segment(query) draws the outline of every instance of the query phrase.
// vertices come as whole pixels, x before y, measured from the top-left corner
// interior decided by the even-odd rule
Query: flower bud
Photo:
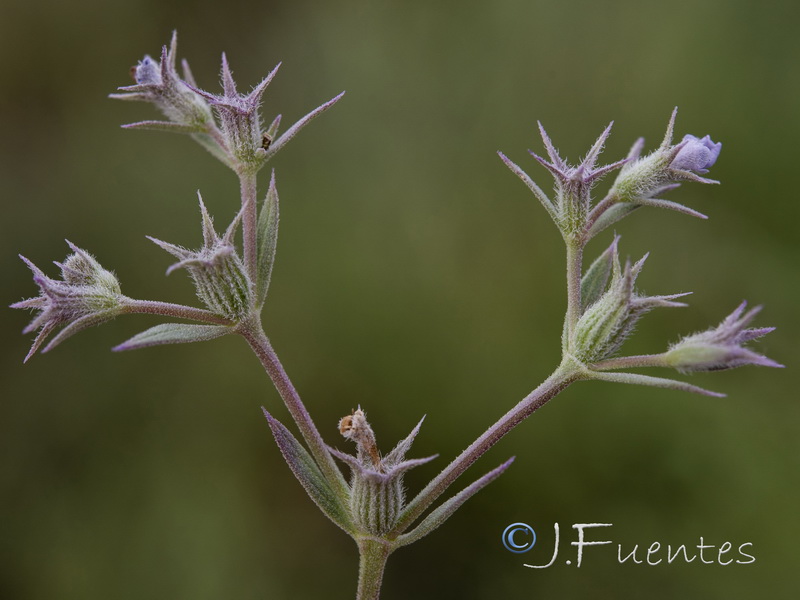
[[[744,302],[716,328],[686,337],[672,346],[664,356],[665,364],[684,372],[694,372],[724,370],[749,364],[773,367],[782,367],[782,365],[743,346],[747,342],[761,337],[774,330],[774,328],[745,329],[760,310],[760,307],[753,308],[745,314],[746,302]]]
[[[718,158],[722,144],[712,142],[709,136],[699,139],[692,135],[686,135],[680,143],[673,145],[672,140],[677,109],[672,114],[664,139],[659,148],[645,157],[640,156],[645,142],[641,138],[635,143],[628,156],[629,162],[621,170],[609,193],[618,202],[631,203],[635,205],[648,205],[669,209],[705,219],[705,215],[677,203],[659,198],[661,194],[679,186],[681,181],[693,181],[703,183],[719,183],[714,180],[703,178],[698,174],[705,174]]]
[[[226,57],[223,53],[221,74],[223,95],[212,94],[194,87],[193,91],[205,98],[214,109],[219,119],[226,146],[239,163],[256,170],[266,162],[267,150],[272,142],[278,126],[270,127],[268,131],[262,130],[260,107],[263,95],[278,70],[280,63],[247,95],[239,94]]]
[[[23,333],[40,330],[25,360],[26,361],[35,353],[49,335],[60,326],[64,326],[42,351],[47,352],[72,335],[83,329],[112,319],[122,312],[123,296],[116,276],[102,267],[97,260],[88,253],[67,241],[73,252],[61,263],[56,263],[61,269],[62,281],[49,278],[28,259],[21,257],[34,274],[34,281],[40,288],[40,296],[12,304],[12,308],[40,310],[40,312],[25,329]]]
[[[352,475],[351,484],[350,507],[354,523],[365,533],[379,536],[391,530],[395,524],[405,504],[405,494],[403,479],[405,472],[411,468],[428,462],[436,456],[420,459],[404,460],[405,455],[410,448],[420,428],[422,421],[385,457],[381,457],[376,445],[374,433],[367,420],[364,412],[360,408],[339,421],[339,429],[344,437],[356,443],[357,453],[355,457],[331,448],[333,455],[345,462],[351,467]]]
[[[244,265],[234,245],[234,237],[241,218],[241,213],[236,217],[222,237],[218,236],[205,206],[200,198],[203,227],[204,246],[195,252],[154,238],[149,239],[180,260],[168,268],[167,275],[178,268],[185,268],[194,282],[197,294],[209,310],[236,322],[244,320],[249,314],[252,303],[251,283],[246,273]]]
[[[631,267],[630,261],[621,270],[615,244],[613,247],[614,259],[612,277],[607,290],[596,302],[588,307],[577,322],[570,348],[571,353],[582,362],[590,363],[606,359],[616,352],[634,329],[637,322],[644,314],[657,307],[678,307],[686,305],[673,300],[686,294],[676,294],[664,296],[640,296],[635,293],[634,285],[647,257],[647,255]]]
[[[703,174],[708,172],[709,168],[714,165],[720,153],[722,144],[712,142],[710,136],[706,135],[704,138],[700,139],[690,134],[684,135],[682,146],[672,161],[670,168],[676,170],[692,171]]]
[[[206,132],[213,123],[213,117],[208,103],[179,76],[176,69],[177,36],[174,32],[169,48],[163,47],[160,61],[156,61],[147,54],[132,71],[136,84],[131,86],[120,87],[121,94],[111,94],[110,97],[116,99],[145,101],[153,104],[171,121],[165,125],[181,126],[180,131],[202,133]],[[151,121],[129,125],[128,127],[152,128],[155,124]],[[191,74],[188,69],[188,64],[184,63],[184,78],[192,82]]]

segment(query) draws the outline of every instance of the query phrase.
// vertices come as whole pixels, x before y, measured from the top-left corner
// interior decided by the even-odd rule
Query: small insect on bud
[[[338,424],[341,435],[357,444],[356,457],[330,448],[332,454],[349,465],[352,472],[350,506],[356,524],[371,535],[381,535],[393,527],[405,503],[403,476],[407,470],[431,460],[435,457],[405,460],[405,456],[418,432],[421,425],[421,421],[408,436],[383,458],[378,451],[373,430],[367,421],[364,411],[359,408],[341,419]]]
[[[370,457],[373,464],[377,469],[381,470],[381,458],[376,443],[374,433],[366,418],[365,414],[359,406],[359,409],[344,417],[339,421],[339,430],[343,437],[356,443],[359,454],[364,453]]]

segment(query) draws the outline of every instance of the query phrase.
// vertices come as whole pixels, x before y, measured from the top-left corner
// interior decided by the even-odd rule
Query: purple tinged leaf
[[[232,332],[232,328],[221,325],[206,325],[175,323],[168,323],[155,326],[140,333],[112,349],[116,352],[145,348],[161,345],[209,341]]]
[[[471,497],[502,474],[514,461],[514,456],[507,461],[493,470],[486,474],[435,509],[411,531],[398,537],[395,543],[397,547],[408,545],[417,541],[430,533],[441,525],[459,508]]]
[[[195,133],[197,130],[196,126],[188,125],[167,121],[149,120],[122,125],[122,129],[138,130],[161,131],[179,133]]]
[[[353,526],[346,500],[340,499],[329,484],[310,454],[280,422],[275,419],[262,407],[265,416],[280,451],[288,465],[309,496],[313,500],[326,516],[346,532],[353,534]]]

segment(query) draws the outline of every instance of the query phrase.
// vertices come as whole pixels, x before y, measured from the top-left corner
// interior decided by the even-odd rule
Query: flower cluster
[[[750,364],[771,367],[782,367],[783,365],[744,346],[745,343],[759,338],[773,331],[774,327],[758,328],[746,328],[760,311],[760,307],[756,307],[745,313],[746,302],[742,302],[738,307],[715,328],[688,336],[671,346],[669,351],[664,356],[665,364],[683,372],[715,371],[734,368]]]
[[[40,295],[11,305],[12,309],[36,309],[40,312],[22,332],[27,333],[40,330],[25,360],[26,361],[38,350],[51,333],[63,326],[60,332],[44,347],[43,352],[47,352],[71,336],[86,328],[111,320],[122,312],[124,298],[117,277],[111,272],[103,268],[93,256],[68,241],[69,246],[73,252],[61,263],[55,263],[60,267],[62,280],[53,279],[44,274],[39,268],[25,257],[20,256],[33,273],[33,279],[40,289]]]
[[[199,88],[186,61],[182,61],[183,78],[176,71],[177,36],[174,32],[170,45],[163,47],[160,62],[147,55],[131,70],[137,84],[118,88],[121,93],[109,95],[114,99],[145,101],[153,104],[167,117],[169,121],[143,121],[126,125],[125,128],[164,130],[189,134],[221,161],[240,174],[256,172],[309,122],[336,103],[342,97],[343,92],[310,112],[278,137],[281,115],[277,115],[266,129],[262,125],[260,110],[263,95],[279,68],[280,63],[248,94],[239,94],[226,55],[222,56],[221,80],[223,91],[221,95],[208,92]]]
[[[350,508],[355,524],[365,532],[380,536],[394,527],[405,503],[405,492],[403,484],[403,475],[410,469],[433,460],[436,455],[420,459],[405,460],[405,456],[419,431],[422,421],[385,457],[381,457],[376,445],[374,433],[361,408],[340,420],[339,429],[344,437],[356,443],[357,453],[355,457],[331,448],[332,454],[350,466],[352,472]]]
[[[198,192],[202,220],[203,246],[198,250],[194,251],[150,237],[149,239],[180,260],[168,268],[167,274],[184,267],[194,282],[197,294],[210,311],[236,322],[248,316],[251,305],[252,283],[246,273],[243,262],[237,251],[234,242],[236,231],[241,220],[241,212],[235,217],[221,238],[216,232],[211,218]]]

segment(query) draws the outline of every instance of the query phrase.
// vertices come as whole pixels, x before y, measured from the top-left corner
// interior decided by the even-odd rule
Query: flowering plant
[[[662,196],[684,182],[717,183],[704,177],[719,157],[721,144],[689,135],[673,144],[676,111],[671,116],[663,142],[652,152],[643,156],[644,140],[635,142],[627,158],[602,166],[596,165],[612,126],[606,128],[579,164],[572,166],[561,157],[543,127],[539,127],[547,158],[530,153],[554,178],[553,195],[547,195],[524,170],[500,152],[504,164],[525,183],[555,223],[566,245],[567,306],[562,336],[561,361],[550,377],[514,406],[415,495],[408,499],[403,481],[404,472],[436,458],[406,458],[422,422],[388,454],[381,454],[374,432],[361,408],[342,418],[338,426],[343,437],[356,445],[355,456],[332,448],[325,441],[283,367],[262,326],[261,311],[267,296],[276,252],[279,218],[279,200],[274,170],[262,202],[258,202],[258,174],[268,161],[311,120],[332,106],[342,93],[316,108],[280,135],[280,114],[265,127],[259,113],[262,97],[277,71],[277,67],[248,94],[240,94],[225,55],[222,60],[222,94],[215,94],[199,89],[185,60],[178,74],[176,36],[157,61],[146,55],[133,70],[135,82],[111,97],[152,103],[165,115],[166,121],[142,121],[124,127],[170,131],[189,135],[237,175],[241,194],[238,214],[220,236],[201,198],[202,247],[197,250],[150,238],[179,261],[166,271],[187,270],[203,308],[130,298],[122,293],[118,279],[90,254],[70,243],[72,253],[60,264],[61,280],[52,279],[25,258],[41,294],[11,306],[39,311],[24,332],[39,331],[26,360],[40,349],[45,353],[76,332],[124,314],[147,313],[194,322],[163,323],[142,332],[114,348],[119,351],[168,344],[208,341],[229,334],[242,336],[259,359],[289,411],[301,439],[264,409],[267,422],[281,453],[305,491],[327,517],[354,539],[361,553],[357,597],[365,600],[379,597],[384,568],[391,553],[418,540],[444,523],[465,501],[504,472],[514,459],[509,459],[438,505],[439,498],[476,460],[527,417],[574,382],[593,380],[662,387],[708,395],[722,395],[679,380],[630,372],[640,367],[668,367],[683,372],[721,370],[750,364],[775,367],[782,366],[744,345],[770,332],[771,328],[747,329],[759,309],[744,312],[744,303],[716,328],[683,338],[661,354],[618,356],[639,320],[654,308],[686,306],[676,300],[686,294],[644,295],[635,286],[646,259],[620,261],[620,238],[615,235],[606,250],[584,268],[584,251],[589,241],[643,206],[665,208],[705,219],[705,215]],[[592,192],[603,176],[618,171],[608,193],[598,201]],[[350,468],[350,479],[346,478],[336,460]],[[43,349],[47,337],[61,328]],[[242,243],[236,242],[241,227]]]

